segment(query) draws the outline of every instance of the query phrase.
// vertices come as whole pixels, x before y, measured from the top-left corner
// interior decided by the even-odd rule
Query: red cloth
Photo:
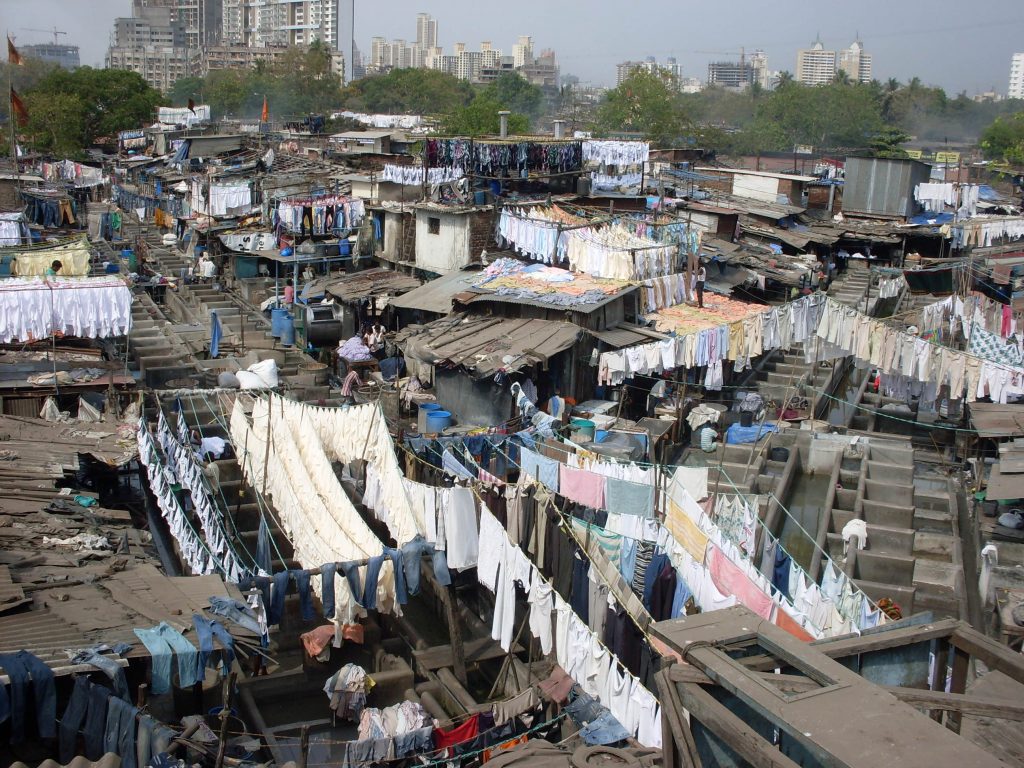
[[[728,596],[735,595],[739,602],[763,618],[770,620],[774,604],[770,596],[763,591],[714,544],[709,544],[709,570],[714,584],[722,594]]]
[[[457,745],[473,738],[477,736],[479,731],[479,715],[475,714],[459,726],[447,731],[437,728],[434,729],[434,741],[436,749],[441,749]]]
[[[1010,305],[1003,305],[1002,310],[1001,335],[1004,339],[1010,336],[1012,324],[1012,311]]]

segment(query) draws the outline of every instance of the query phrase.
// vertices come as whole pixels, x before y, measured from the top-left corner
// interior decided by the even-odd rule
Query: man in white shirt
[[[206,280],[211,280],[217,275],[217,268],[212,259],[205,255],[201,264],[201,276]]]
[[[703,263],[699,263],[695,278],[695,286],[698,305],[699,309],[704,307],[703,300],[704,290],[706,279],[706,269]]]

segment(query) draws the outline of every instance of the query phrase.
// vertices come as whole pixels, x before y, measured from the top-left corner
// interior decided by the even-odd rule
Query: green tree
[[[1009,116],[998,117],[990,126],[983,131],[980,140],[980,146],[986,158],[1016,165],[1024,165],[1024,110]]]
[[[671,78],[663,73],[653,73],[637,68],[616,88],[608,91],[597,112],[596,131],[602,134],[621,132],[639,133],[655,144],[667,146],[677,142],[690,132],[690,122],[685,114],[677,91]]]
[[[502,74],[485,88],[485,93],[503,106],[504,109],[527,115],[532,118],[538,117],[542,113],[544,97],[540,88],[530,83],[517,73],[507,72]]]
[[[157,106],[165,102],[160,92],[150,87],[139,74],[130,71],[81,67],[73,71],[58,69],[51,70],[30,93],[54,95],[60,94],[77,96],[83,105],[82,147],[91,145],[101,138],[114,138],[118,131],[138,127],[153,120]],[[69,115],[67,119],[78,120],[80,115]]]
[[[23,64],[17,66],[11,65],[5,61],[0,63],[0,81],[6,89],[9,78],[12,87],[21,95],[27,94],[57,66],[37,59],[25,57]],[[4,123],[7,119],[9,111],[9,100],[6,96],[0,100],[0,117]]]
[[[466,106],[473,100],[474,91],[471,85],[448,74],[433,70],[419,69],[396,69],[386,74],[364,78],[353,83],[341,92],[342,106],[353,111],[402,113],[426,115],[443,115]]]
[[[32,148],[42,153],[60,157],[77,158],[81,156],[83,148],[92,142],[85,141],[87,104],[78,96],[73,94],[35,90],[26,97],[26,108],[29,114],[28,124],[21,131]]]
[[[197,77],[187,77],[177,80],[167,96],[173,106],[185,107],[190,99],[194,100],[196,104],[205,103],[203,100],[205,82],[203,78]]]
[[[504,109],[504,105],[492,95],[481,91],[469,105],[455,109],[443,118],[441,129],[444,134],[460,136],[471,136],[494,135],[500,133],[500,119],[498,112]],[[510,135],[523,135],[529,130],[529,120],[526,115],[512,113],[508,120],[508,130]]]

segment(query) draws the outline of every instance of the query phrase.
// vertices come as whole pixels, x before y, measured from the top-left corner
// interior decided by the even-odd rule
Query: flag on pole
[[[196,107],[194,100],[190,98],[191,99],[188,99],[187,107],[189,111],[195,114],[195,105]]]
[[[23,60],[20,54],[9,35],[7,36],[8,59],[9,63],[13,65],[23,65]]]
[[[269,111],[267,98],[268,97],[264,96],[262,111],[261,116],[261,122],[265,123],[269,122]]]
[[[29,115],[24,103],[12,86],[10,92],[10,101],[11,113],[19,126],[25,126],[29,120]]]

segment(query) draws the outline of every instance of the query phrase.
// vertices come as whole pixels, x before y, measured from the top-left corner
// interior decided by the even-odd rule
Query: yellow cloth
[[[696,522],[674,501],[670,498],[668,502],[668,513],[665,520],[665,526],[673,536],[696,561],[703,562],[705,553],[709,539],[707,535],[701,531]]]
[[[59,260],[63,266],[58,276],[65,277],[75,277],[88,276],[90,269],[90,255],[86,241],[82,240],[68,245],[38,250],[15,252],[16,261],[13,265],[13,274],[20,277],[44,276],[54,260]]]

